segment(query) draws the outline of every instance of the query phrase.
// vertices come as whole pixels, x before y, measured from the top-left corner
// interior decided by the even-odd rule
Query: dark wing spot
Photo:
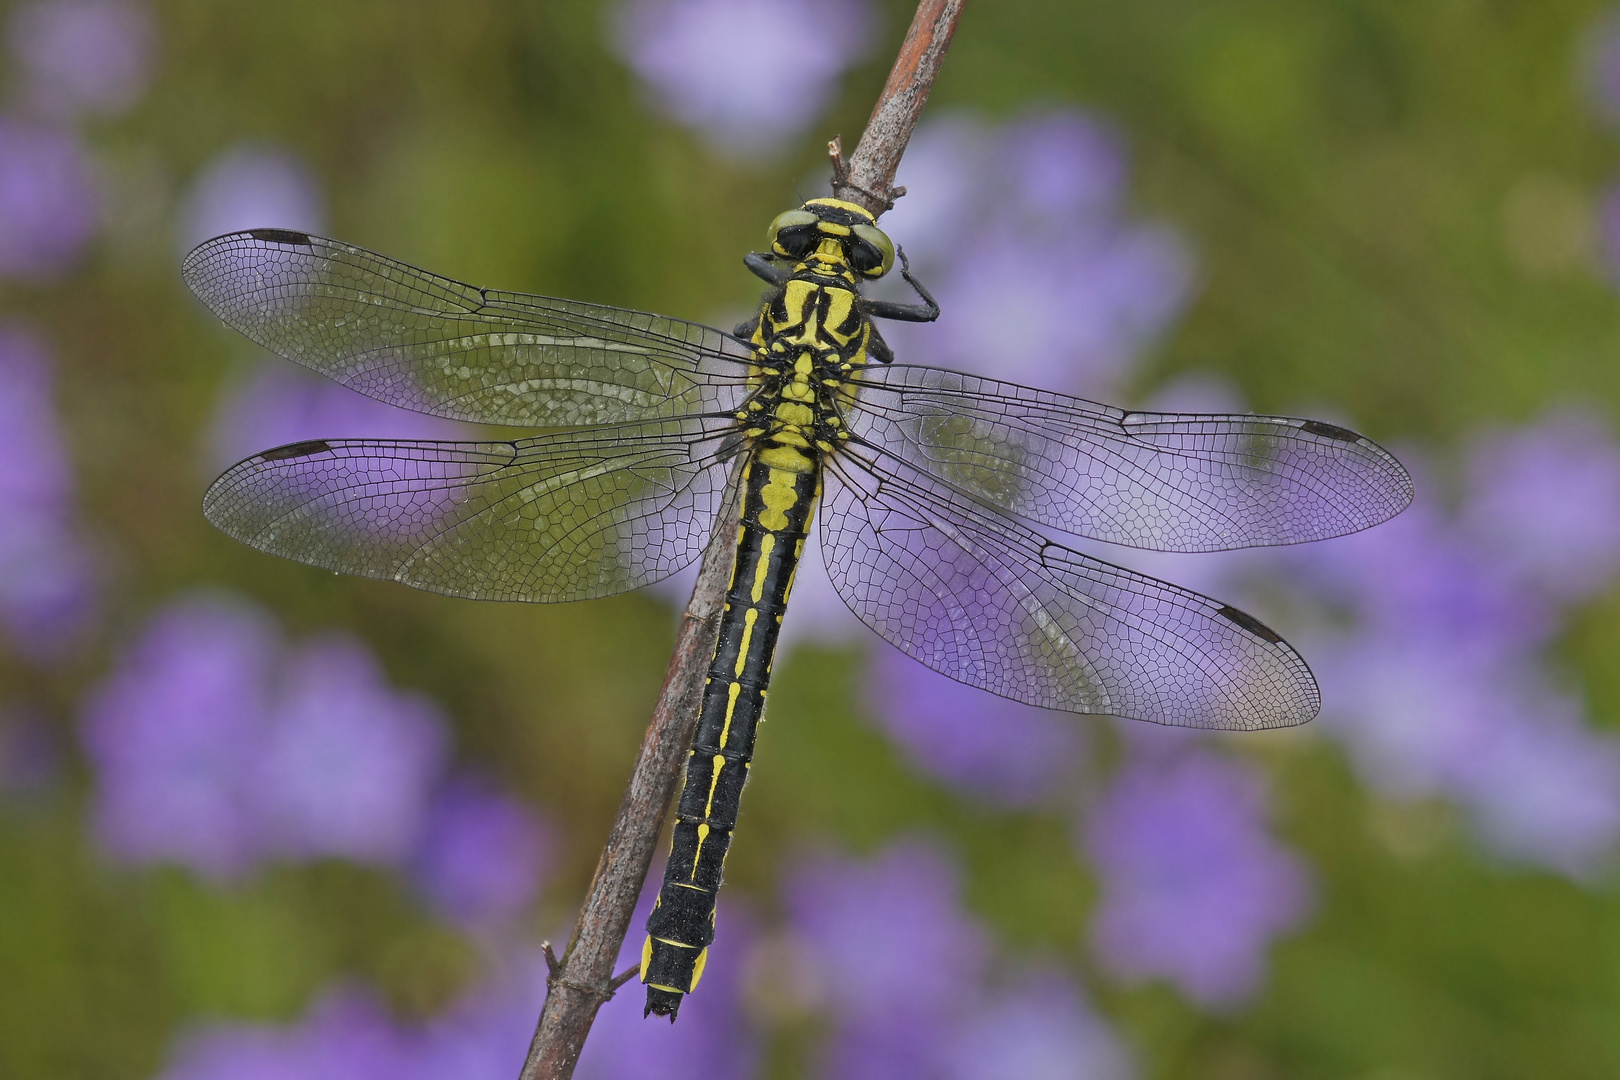
[[[1266,625],[1243,611],[1227,605],[1220,608],[1216,613],[1254,635],[1273,644],[1281,644],[1283,639]]]
[[[332,447],[324,440],[310,440],[290,444],[263,452],[259,457],[265,461],[277,461],[309,456],[319,453],[330,451]]]
[[[306,246],[311,245],[311,239],[308,234],[296,231],[272,228],[251,229],[248,233],[256,239],[268,242]]]
[[[1301,430],[1307,433],[1335,440],[1349,442],[1359,442],[1361,437],[1355,432],[1339,426],[1316,420],[1307,420],[1302,425]]]

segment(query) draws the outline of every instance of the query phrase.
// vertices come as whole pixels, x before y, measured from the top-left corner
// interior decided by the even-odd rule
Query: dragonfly
[[[1256,730],[1303,724],[1319,711],[1320,691],[1306,663],[1275,631],[1240,609],[1086,554],[1073,545],[1085,539],[1160,551],[1201,552],[1319,540],[1367,528],[1398,514],[1413,498],[1411,477],[1375,442],[1334,424],[1286,417],[1128,411],[1045,390],[896,359],[875,320],[933,321],[941,311],[872,214],[852,203],[819,197],[779,215],[745,266],[769,286],[757,313],[730,332],[658,314],[466,285],[356,247],[289,229],[255,229],[210,239],[184,259],[183,280],[216,316],[257,343],[369,397],[457,421],[541,430],[530,437],[451,441],[322,438],[269,449],[228,468],[205,492],[204,515],[226,534],[263,551],[326,569],[472,599],[560,602],[602,597],[656,582],[695,561],[716,529],[736,533],[736,560],[677,809],[672,846],[641,959],[649,1013],[675,1018],[684,995],[696,989],[715,933],[715,908],[796,567],[816,520],[831,582],[851,610],[876,633],[937,673],[1037,707],[1203,729]],[[916,302],[869,299],[862,290],[898,264]],[[740,486],[740,511],[719,521],[730,483]]]

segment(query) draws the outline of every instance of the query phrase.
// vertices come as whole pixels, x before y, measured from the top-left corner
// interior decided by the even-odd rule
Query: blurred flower
[[[1102,125],[1078,112],[1055,110],[1031,114],[997,131],[958,115],[921,126],[897,177],[909,192],[884,219],[884,228],[913,258],[918,275],[942,306],[941,328],[887,323],[882,327],[902,360],[940,364],[983,375],[1066,392],[1104,396],[1122,382],[1136,356],[1171,324],[1187,301],[1192,283],[1192,262],[1180,240],[1166,228],[1130,221],[1124,205],[1128,167],[1118,139]],[[887,282],[886,296],[903,296],[903,284]]]
[[[1462,525],[1471,540],[1514,580],[1527,582],[1559,601],[1572,602],[1589,597],[1609,586],[1620,563],[1620,450],[1605,422],[1593,413],[1572,409],[1551,412],[1534,424],[1514,431],[1494,430],[1477,439],[1469,452],[1467,486]]]
[[[44,114],[63,118],[82,112],[112,115],[126,111],[138,101],[148,83],[156,34],[151,14],[145,6],[128,0],[36,0],[13,7],[6,23],[10,52],[25,75],[27,100]]]
[[[866,0],[625,0],[615,11],[610,36],[617,52],[644,83],[654,102],[681,123],[695,129],[721,151],[740,156],[768,153],[793,139],[816,118],[831,99],[839,76],[868,53],[874,22]]]
[[[1620,531],[1620,451],[1601,422],[1574,412],[1556,412],[1515,432],[1494,431],[1476,442],[1469,455],[1464,503],[1453,519],[1425,498],[1386,526],[1298,553],[1291,561],[1301,588],[1336,611],[1340,628],[1320,634],[1309,650],[1324,690],[1324,727],[1347,743],[1361,774],[1375,789],[1397,798],[1444,796],[1466,807],[1486,845],[1503,856],[1581,877],[1605,867],[1620,835],[1620,739],[1587,728],[1579,698],[1555,690],[1543,653],[1560,627],[1565,606],[1607,587],[1612,580]]]
[[[70,131],[0,116],[0,277],[51,280],[69,270],[98,225],[98,201],[92,163],[78,137]]]
[[[324,199],[318,179],[303,161],[285,150],[258,143],[241,143],[216,156],[197,174],[184,198],[177,218],[178,240],[183,252],[217,235],[250,228],[275,227],[321,233],[325,225]]]
[[[414,861],[414,875],[420,888],[438,910],[458,923],[480,925],[507,921],[527,907],[537,894],[554,845],[547,826],[526,805],[471,778],[462,777],[447,783],[429,807],[426,824]]]
[[[175,604],[152,619],[84,709],[83,740],[97,779],[93,819],[102,845],[116,857],[131,862],[179,861],[209,876],[226,876],[243,870],[261,854],[264,845],[244,771],[260,752],[274,659],[280,641],[268,615],[243,603],[194,597]]]
[[[1165,977],[1202,1006],[1221,1007],[1239,1003],[1257,990],[1263,978],[1265,953],[1271,939],[1301,924],[1310,903],[1310,877],[1302,861],[1272,840],[1265,830],[1265,800],[1259,778],[1237,762],[1200,748],[1177,754],[1133,754],[1111,788],[1089,812],[1083,826],[1084,847],[1101,878],[1101,896],[1090,936],[1102,965],[1126,982]]]
[[[1088,1007],[1077,987],[1067,978],[1051,972],[1034,974],[976,1006],[951,1038],[945,1074],[951,1080],[1126,1080],[1136,1074],[1129,1052],[1107,1025]]]
[[[35,336],[17,327],[0,325],[0,503],[6,510],[0,517],[0,629],[15,652],[37,659],[52,659],[79,639],[93,615],[96,572],[89,552],[73,523],[73,477],[52,396],[52,373],[44,346]]]
[[[429,1022],[411,1042],[415,1068],[405,1075],[412,1080],[510,1080],[520,1073],[546,995],[547,966],[543,955],[534,950],[524,949],[501,955],[498,969],[481,985],[474,988],[440,1016]],[[593,1027],[593,1037],[587,1048],[601,1037]]]
[[[638,1080],[655,1075],[663,1080],[741,1080],[755,1075],[760,1055],[760,1039],[742,1014],[743,974],[756,937],[748,912],[722,894],[716,920],[717,932],[698,988],[681,1003],[678,1019],[673,1025],[644,1017],[644,991],[634,980],[600,1009],[575,1074],[581,1080]],[[662,866],[653,866],[615,966],[620,971],[640,962],[644,925],[661,882]]]
[[[866,697],[873,715],[913,762],[928,773],[979,796],[1010,806],[1031,806],[1046,797],[1073,771],[1083,745],[1073,718],[1008,700],[957,682],[936,673],[892,647],[876,649],[868,671]]]
[[[1324,718],[1330,731],[1347,741],[1364,778],[1382,792],[1402,799],[1444,794],[1467,807],[1488,846],[1513,860],[1541,864],[1577,876],[1600,870],[1620,833],[1620,741],[1585,727],[1580,701],[1553,691],[1531,657],[1498,657],[1454,647],[1442,638],[1362,634],[1313,653],[1329,707]]]
[[[366,994],[352,990],[336,990],[325,995],[298,1026],[286,1030],[263,1024],[221,1024],[195,1031],[182,1042],[160,1080],[393,1080],[421,1075],[424,1080],[438,1080],[416,1070],[420,1063],[406,1036]]]
[[[264,450],[307,439],[325,438],[468,439],[469,426],[386,404],[280,359],[256,364],[250,374],[227,385],[214,411],[208,446],[208,465],[216,471]]]
[[[344,636],[317,639],[288,654],[269,615],[241,601],[205,595],[178,600],[152,619],[84,709],[84,743],[97,777],[94,820],[103,846],[117,858],[133,862],[175,861],[215,878],[236,875],[270,857],[343,857],[376,862],[399,862],[413,851],[430,791],[442,768],[445,742],[442,720],[427,699],[390,689],[364,646]]]
[[[391,689],[371,652],[355,638],[333,634],[311,640],[284,658],[277,695],[272,701],[259,757],[249,764],[260,815],[276,852],[302,858],[338,857],[367,862],[398,863],[412,853],[432,788],[443,768],[447,745],[440,711],[425,697]]]
[[[943,1073],[948,1041],[976,995],[988,953],[984,932],[959,907],[956,872],[939,853],[922,844],[899,844],[867,862],[822,855],[809,858],[784,875],[790,923],[808,963],[820,971],[809,978],[813,984],[838,988],[825,1004],[839,1026],[820,1074],[848,1080],[894,1076],[934,1077]]]

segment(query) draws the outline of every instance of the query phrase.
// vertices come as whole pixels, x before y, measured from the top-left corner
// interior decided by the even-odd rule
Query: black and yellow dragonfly
[[[606,596],[663,579],[696,559],[715,528],[737,528],[737,560],[676,817],[673,847],[642,957],[649,1011],[672,1016],[697,983],[714,933],[715,903],[795,568],[817,513],[830,577],[848,605],[875,632],[940,674],[1035,706],[1198,728],[1253,730],[1303,724],[1319,710],[1319,690],[1305,662],[1271,629],[1238,609],[1081,553],[1042,530],[1153,550],[1197,552],[1316,540],[1361,530],[1397,514],[1413,497],[1408,473],[1379,445],[1337,425],[1283,417],[1138,412],[934,367],[895,362],[872,318],[931,320],[940,310],[898,257],[920,304],[865,299],[860,285],[892,270],[897,251],[863,208],[818,198],[775,219],[766,252],[744,262],[772,286],[757,315],[731,333],[655,314],[468,286],[350,246],[297,232],[264,228],[211,239],[184,260],[184,280],[215,314],[256,342],[377,400],[455,420],[550,430],[530,438],[463,442],[323,438],[271,449],[232,466],[206,492],[204,514],[227,534],[264,551],[325,568],[468,598],[556,602]],[[716,522],[729,482],[742,484],[740,521]]]

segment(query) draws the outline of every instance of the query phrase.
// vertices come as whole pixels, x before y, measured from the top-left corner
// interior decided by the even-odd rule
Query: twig
[[[612,826],[572,938],[560,963],[546,943],[549,992],[519,1080],[569,1080],[597,1010],[637,969],[614,975],[613,967],[630,922],[693,736],[735,556],[735,530],[717,525],[680,627],[672,659],[627,789]],[[892,204],[892,182],[897,165],[925,103],[965,0],[922,0],[866,131],[846,169],[838,154],[833,193],[880,214]],[[734,523],[739,512],[740,486],[734,473],[718,521]]]
[[[829,148],[834,164],[834,195],[862,206],[879,216],[893,205],[893,199],[905,192],[892,186],[898,165],[928,98],[961,15],[965,0],[921,0],[905,39],[858,146],[845,167],[837,139]]]
[[[548,994],[519,1080],[566,1080],[571,1076],[596,1012],[618,986],[613,970],[659,838],[662,822],[680,776],[683,759],[694,736],[706,672],[716,644],[721,612],[735,557],[735,532],[730,528],[717,526],[703,557],[697,584],[681,622],[672,659],[624,796],[613,823],[574,933],[562,960],[557,964],[548,944]],[[739,514],[741,488],[734,471],[718,521],[731,521]]]

